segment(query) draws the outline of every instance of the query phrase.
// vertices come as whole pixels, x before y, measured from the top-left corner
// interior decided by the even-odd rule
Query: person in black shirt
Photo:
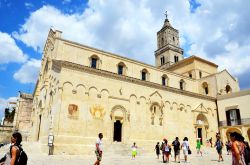
[[[176,157],[178,157],[178,163],[180,163],[180,144],[179,139],[177,136],[176,138],[172,143],[173,148],[174,146],[174,153],[175,163],[176,161]]]
[[[156,155],[157,155],[157,159],[159,159],[160,151],[160,146],[158,141],[155,147]]]

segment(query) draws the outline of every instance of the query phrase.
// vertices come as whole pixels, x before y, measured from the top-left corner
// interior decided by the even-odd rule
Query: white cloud
[[[172,25],[179,30],[181,39],[186,39],[180,42],[184,48],[191,44],[189,52],[190,55],[194,54],[210,60],[220,65],[222,69],[226,68],[235,75],[243,74],[249,70],[248,64],[250,56],[249,52],[250,38],[250,22],[246,21],[250,16],[249,8],[250,4],[247,0],[233,1],[229,3],[225,0],[217,1],[198,0],[201,5],[194,13],[190,12],[190,5],[188,1],[178,0],[160,0],[156,2],[148,0],[133,1],[133,0],[122,1],[110,0],[103,1],[97,0],[90,0],[88,3],[88,8],[79,13],[66,14],[51,6],[44,6],[31,14],[19,31],[14,33],[16,38],[21,40],[27,45],[32,47],[36,50],[42,50],[48,31],[51,26],[63,31],[63,37],[71,40],[116,53],[154,65],[154,52],[156,49],[156,32],[162,27],[164,19],[163,13],[167,10]]]
[[[35,83],[38,77],[40,67],[41,63],[41,61],[39,60],[34,59],[30,59],[30,60],[23,64],[21,68],[14,74],[14,79],[15,79],[22,83]]]
[[[20,48],[16,45],[15,41],[9,34],[0,32],[0,64],[4,64],[12,62],[16,62],[21,63],[25,62],[27,59],[27,55],[24,54]]]
[[[25,2],[25,6],[28,10],[29,9],[33,7],[35,6],[31,3],[27,2]]]

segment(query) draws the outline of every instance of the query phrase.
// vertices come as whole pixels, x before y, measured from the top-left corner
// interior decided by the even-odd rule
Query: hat
[[[165,138],[163,138],[163,141],[167,141],[167,139]]]

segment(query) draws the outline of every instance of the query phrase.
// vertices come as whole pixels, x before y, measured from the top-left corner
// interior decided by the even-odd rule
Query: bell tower
[[[156,67],[158,67],[162,69],[166,69],[171,65],[183,59],[183,50],[184,49],[180,48],[179,33],[175,28],[173,28],[169,21],[167,17],[167,11],[165,14],[166,16],[166,20],[165,18],[164,24],[160,31],[157,32],[157,49],[155,52],[155,59]]]

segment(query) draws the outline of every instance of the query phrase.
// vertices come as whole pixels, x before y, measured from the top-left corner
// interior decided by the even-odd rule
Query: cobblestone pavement
[[[27,153],[29,158],[28,163],[28,165],[93,165],[96,158],[95,157],[94,153],[93,151],[93,155],[80,155],[76,156],[68,155],[55,155],[49,156],[45,154],[39,153],[35,151],[29,151],[28,149]],[[129,154],[117,154],[114,152],[104,152],[103,157],[103,161],[102,159],[101,165],[156,165],[163,164],[161,160],[162,159],[156,159],[156,157],[154,153],[140,154],[135,158],[137,159],[132,160]],[[176,164],[180,164],[201,165],[230,165],[231,163],[231,155],[227,155],[225,154],[226,152],[223,153],[224,160],[223,162],[219,162],[217,161],[218,157],[215,149],[213,148],[208,148],[202,157],[195,154],[194,152],[193,154],[188,156],[188,161],[186,164],[183,159],[183,155],[181,153],[181,163],[175,163],[173,157],[170,157],[170,163],[167,163],[172,165]],[[0,155],[2,156],[4,152],[3,149],[0,149]]]

